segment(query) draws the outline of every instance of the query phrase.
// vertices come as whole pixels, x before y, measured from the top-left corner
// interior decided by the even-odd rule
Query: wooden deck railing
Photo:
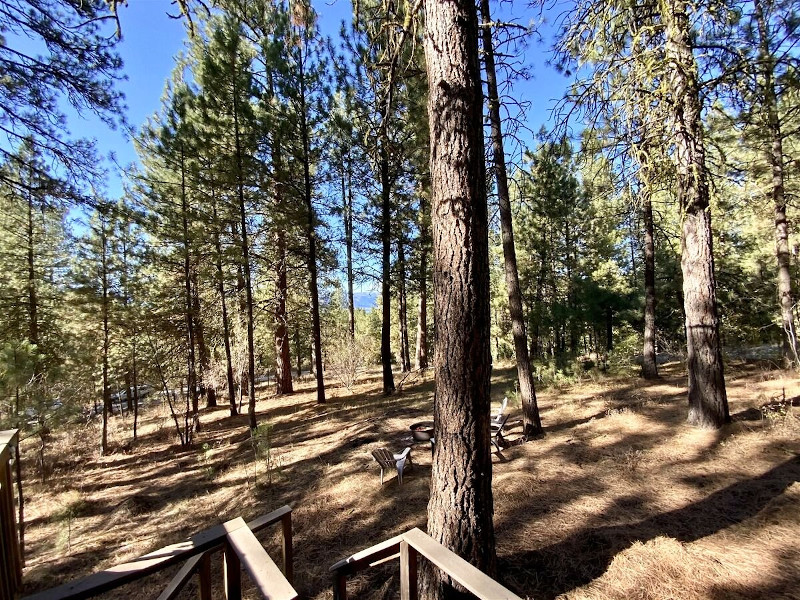
[[[417,567],[418,557],[422,556],[448,575],[472,594],[482,600],[521,600],[519,597],[417,528],[415,528],[335,563],[329,570],[334,573],[334,600],[347,600],[347,592],[346,585],[348,576],[365,569],[399,557],[400,561],[400,600],[418,600]]]
[[[0,600],[12,600],[21,585],[22,577],[22,559],[19,534],[15,512],[14,489],[12,484],[11,463],[12,456],[19,462],[18,437],[18,430],[0,431]]]
[[[135,560],[60,586],[29,596],[25,600],[59,600],[91,598],[180,563],[185,562],[158,599],[171,600],[177,597],[183,587],[193,576],[198,575],[200,600],[211,600],[211,554],[221,550],[224,558],[224,586],[227,600],[241,600],[241,570],[246,571],[263,597],[278,600],[294,600],[298,596],[293,587],[293,557],[291,507],[286,506],[247,523],[241,517],[201,532],[187,541],[171,545],[143,556]],[[274,563],[254,534],[274,523],[281,523],[283,572]]]

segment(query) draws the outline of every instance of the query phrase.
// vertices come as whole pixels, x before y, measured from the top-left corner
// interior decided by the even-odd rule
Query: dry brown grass
[[[735,423],[718,432],[700,431],[685,426],[685,376],[674,366],[661,381],[603,378],[540,393],[540,404],[547,435],[541,440],[509,447],[494,459],[495,520],[499,559],[499,579],[522,596],[582,598],[799,598],[800,580],[800,449],[798,409],[780,401],[800,395],[800,382],[794,374],[742,364],[728,373],[728,394]],[[113,419],[111,456],[98,456],[96,423],[58,437],[49,451],[52,471],[47,484],[34,482],[31,459],[27,482],[28,560],[25,577],[30,592],[124,561],[236,516],[251,518],[288,502],[294,509],[297,587],[304,598],[330,598],[329,566],[338,559],[416,525],[424,529],[430,474],[430,451],[423,444],[412,451],[416,466],[400,489],[392,477],[381,488],[370,450],[382,446],[398,449],[410,442],[409,425],[432,416],[432,377],[408,381],[402,395],[383,398],[374,372],[351,392],[330,388],[328,405],[315,405],[312,382],[306,381],[295,395],[277,398],[262,389],[257,407],[259,420],[273,425],[269,475],[263,460],[256,468],[245,415],[231,418],[223,407],[202,412],[203,429],[191,449],[180,449],[165,409],[146,410],[137,444],[129,442],[131,421]],[[354,597],[390,598],[397,590],[396,565],[363,573],[349,587]],[[495,369],[493,385],[497,402],[513,383],[512,369]],[[109,597],[143,597],[141,584]],[[149,583],[149,595],[155,597],[166,575]],[[517,422],[507,439],[513,443],[521,431]],[[264,539],[269,550],[277,548],[273,533]],[[33,443],[23,445],[23,453],[34,456]]]

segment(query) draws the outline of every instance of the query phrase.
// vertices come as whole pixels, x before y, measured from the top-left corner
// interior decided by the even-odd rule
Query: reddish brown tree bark
[[[429,87],[428,110],[430,117],[434,301],[436,325],[436,392],[434,416],[437,443],[433,457],[430,500],[428,507],[428,534],[491,576],[496,567],[489,431],[490,409],[490,338],[488,232],[482,116],[481,77],[478,56],[478,23],[476,5],[470,0],[425,0],[426,27],[425,50]],[[424,598],[447,598],[459,595],[447,577],[429,565],[423,572],[422,585]]]
[[[730,421],[724,377],[716,297],[709,191],[706,170],[697,69],[690,42],[690,25],[685,0],[661,0],[660,5],[666,32],[666,54],[670,69],[669,83],[673,100],[670,106],[675,129],[675,156],[678,178],[678,194],[682,220],[681,259],[688,359],[688,374],[689,424],[706,428],[717,428]]]

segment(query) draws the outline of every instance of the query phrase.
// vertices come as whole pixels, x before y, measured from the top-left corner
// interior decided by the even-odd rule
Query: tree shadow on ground
[[[430,451],[427,445],[417,445],[412,452],[417,464],[399,487],[393,475],[379,485],[379,470],[368,452],[377,445],[399,450],[409,440],[409,424],[432,417],[432,379],[408,385],[403,394],[386,397],[373,388],[360,393],[341,393],[322,406],[305,397],[261,399],[258,419],[272,423],[272,445],[277,450],[303,445],[304,453],[288,454],[269,484],[249,474],[254,459],[246,415],[209,420],[193,447],[174,454],[179,448],[168,440],[175,432],[167,426],[140,441],[129,453],[94,462],[84,474],[87,492],[107,488],[114,501],[152,501],[154,512],[131,515],[125,530],[148,536],[150,548],[158,548],[238,515],[249,519],[288,503],[294,507],[297,588],[303,597],[321,597],[331,589],[330,565],[340,559],[415,526],[424,529],[430,482]],[[563,478],[540,479],[521,495],[515,515],[499,509],[497,535],[510,534],[515,522],[536,520],[543,511],[566,511],[579,500],[608,493],[613,472],[597,475],[591,468],[604,462],[635,460],[639,451],[648,452],[669,440],[665,435],[684,420],[683,392],[658,390],[644,401],[638,391],[671,383],[664,379],[651,383],[622,383],[617,387],[576,400],[576,410],[559,413],[549,424],[545,444],[531,443],[505,450],[493,460],[499,477],[532,479],[550,458],[569,473]],[[580,518],[579,531],[556,543],[554,534],[542,548],[519,552],[534,545],[520,542],[500,560],[501,579],[523,582],[517,589],[524,595],[547,598],[591,580],[603,572],[616,553],[637,539],[651,539],[654,534],[694,540],[752,515],[796,478],[797,465],[790,460],[748,484],[763,491],[765,498],[738,498],[751,494],[747,481],[733,484],[688,507],[652,516],[652,499],[640,490],[614,499],[616,513],[599,511]],[[118,543],[82,550],[53,564],[43,563],[36,570],[56,572],[61,581],[114,560],[125,533]],[[354,578],[350,590],[370,594],[381,588],[388,595],[396,589],[397,561]],[[622,408],[646,419],[645,430],[598,438],[598,430],[611,431],[623,421],[614,421]],[[502,399],[502,382],[515,376],[513,369],[496,369],[493,382],[493,401]],[[706,449],[686,458],[687,463],[706,460],[727,434],[723,433],[711,440]],[[186,515],[168,512],[169,502],[196,502],[201,509]],[[205,493],[224,487],[237,490],[237,494],[210,505]],[[131,478],[103,483],[114,470],[131,468]],[[204,462],[201,455],[204,443],[220,451]],[[711,510],[714,505],[744,503],[736,509]],[[721,485],[735,475],[728,473],[714,475]],[[706,511],[714,524],[696,525]],[[546,402],[561,401],[555,391]],[[607,526],[627,520],[634,523]],[[160,450],[147,449],[157,442]]]
[[[556,544],[534,550],[501,557],[499,562],[501,576],[522,586],[516,592],[538,598],[552,598],[588,583],[604,573],[615,556],[636,541],[645,542],[660,536],[667,536],[683,542],[692,542],[720,531],[755,516],[771,501],[800,479],[800,458],[793,458],[780,464],[758,477],[737,482],[710,494],[703,499],[683,508],[655,515],[635,523],[583,529]],[[637,498],[630,498],[629,502],[637,502]]]

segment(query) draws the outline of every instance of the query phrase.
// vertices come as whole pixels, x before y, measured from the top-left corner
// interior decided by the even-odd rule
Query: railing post
[[[292,530],[292,520],[291,511],[281,518],[282,528],[282,543],[283,569],[284,575],[290,584],[294,585],[293,574],[293,553]]]
[[[8,521],[10,525],[10,533],[12,564],[14,569],[15,583],[15,588],[21,587],[22,578],[22,564],[19,545],[19,539],[14,512],[14,495],[10,464],[5,464],[5,479],[4,484],[6,488],[6,492],[4,500],[7,505],[8,517]]]
[[[19,439],[15,447],[15,463],[18,506],[18,517],[19,563],[19,577],[21,583],[22,577],[22,569],[25,564],[25,552],[24,535],[25,531],[24,512],[24,499],[22,485],[22,466]]]
[[[347,576],[337,570],[334,575],[333,596],[334,600],[347,600]]]
[[[17,528],[17,522],[15,513],[13,481],[11,470],[12,447],[18,459],[15,464],[19,465],[18,456],[18,431],[14,430],[0,431],[0,599],[4,600],[13,598],[21,585],[22,577],[22,560],[20,546],[20,534]],[[20,497],[20,508],[22,502]]]
[[[223,557],[224,588],[227,600],[241,600],[241,566],[240,561],[235,551],[227,541],[224,546]]]
[[[418,595],[417,567],[418,557],[417,551],[407,541],[403,540],[400,544],[400,600],[418,600]]]
[[[206,552],[202,556],[198,570],[198,576],[199,600],[211,600],[211,552]]]
[[[5,473],[8,467],[4,459],[0,455],[0,600],[12,600],[15,590],[14,580],[15,576],[12,557],[11,556],[11,543],[13,541],[8,533],[7,528],[11,525],[6,514],[4,497],[7,493],[5,481]]]

